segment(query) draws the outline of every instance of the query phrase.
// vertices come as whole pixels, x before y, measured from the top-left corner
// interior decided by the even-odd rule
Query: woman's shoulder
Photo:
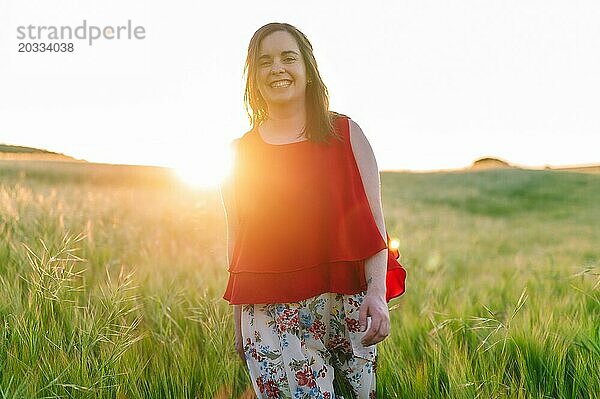
[[[362,131],[358,123],[349,116],[348,115],[332,111],[330,111],[331,119],[332,117],[333,124],[336,129],[348,129],[349,133],[353,131],[355,132],[358,131],[362,134]]]
[[[232,149],[236,149],[239,145],[246,141],[250,139],[253,131],[253,129],[250,129],[240,136],[231,140],[229,143],[229,147]]]
[[[350,120],[350,117],[345,114],[340,113],[335,111],[329,111],[330,118],[335,126],[336,126],[341,123],[347,121],[345,120]]]

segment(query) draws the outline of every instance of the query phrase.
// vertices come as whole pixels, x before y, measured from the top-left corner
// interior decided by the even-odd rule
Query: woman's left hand
[[[369,346],[380,342],[388,336],[390,331],[390,320],[388,307],[383,295],[371,294],[367,291],[359,310],[359,320],[361,328],[361,331],[365,331],[367,324],[367,316],[371,316],[371,326],[363,337],[361,341],[364,346]]]

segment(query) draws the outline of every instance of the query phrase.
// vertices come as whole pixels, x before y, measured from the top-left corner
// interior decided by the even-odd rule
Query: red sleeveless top
[[[238,225],[233,252],[229,266],[229,279],[223,298],[234,304],[297,302],[325,292],[352,294],[366,290],[365,260],[389,246],[390,238],[384,241],[373,217],[350,143],[349,122],[346,117],[338,117],[334,125],[343,140],[332,138],[329,144],[304,141],[278,145],[265,143],[256,129],[252,129],[238,140],[233,176]],[[403,294],[404,290],[405,271],[397,260],[399,256],[398,250],[388,249],[386,301]]]

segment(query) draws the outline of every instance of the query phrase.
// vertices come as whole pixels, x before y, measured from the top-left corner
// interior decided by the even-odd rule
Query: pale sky
[[[259,1],[249,2],[148,1],[0,0],[0,143],[39,147],[95,162],[169,166],[200,170],[220,170],[227,144],[250,128],[243,106],[242,70],[249,40],[256,29],[269,21],[288,22],[302,30],[312,43],[321,74],[331,94],[331,108],[351,117],[361,126],[375,152],[379,169],[429,170],[465,167],[478,157],[494,156],[524,167],[600,163],[600,1],[471,0],[467,1],[427,0],[403,1],[284,2]],[[83,40],[74,40],[74,53],[18,53],[17,26],[80,26],[84,20],[98,27],[125,25],[144,26],[145,40],[96,40],[91,47]]]

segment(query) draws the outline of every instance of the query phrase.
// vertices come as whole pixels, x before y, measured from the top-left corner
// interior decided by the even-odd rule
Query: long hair
[[[302,133],[310,140],[317,142],[329,142],[331,136],[341,140],[341,135],[335,131],[334,126],[335,119],[343,115],[329,110],[329,96],[327,88],[321,78],[311,44],[305,35],[295,27],[286,23],[268,23],[257,30],[251,38],[244,68],[246,83],[244,95],[244,105],[253,129],[266,120],[268,116],[267,104],[259,92],[256,82],[257,67],[260,44],[265,37],[276,31],[286,31],[294,37],[300,50],[306,69],[307,81],[311,81],[306,88],[306,112],[307,118],[305,128]]]

